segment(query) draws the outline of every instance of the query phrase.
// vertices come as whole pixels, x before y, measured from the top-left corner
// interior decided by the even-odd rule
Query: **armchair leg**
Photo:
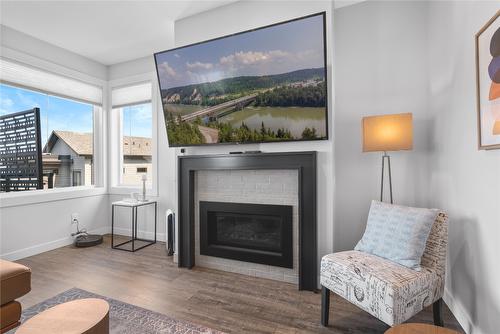
[[[438,299],[437,301],[433,303],[433,312],[434,324],[437,326],[444,327],[443,317],[442,312],[443,305],[443,301],[442,299]]]
[[[322,285],[321,294],[321,322],[322,326],[328,326],[329,320],[330,297],[330,290],[323,286]]]

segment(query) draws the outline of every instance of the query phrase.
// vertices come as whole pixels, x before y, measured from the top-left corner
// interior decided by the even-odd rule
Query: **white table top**
[[[157,202],[155,201],[150,200],[142,201],[133,201],[122,200],[118,201],[112,202],[112,205],[126,206],[131,207],[139,206],[147,204],[152,204]]]

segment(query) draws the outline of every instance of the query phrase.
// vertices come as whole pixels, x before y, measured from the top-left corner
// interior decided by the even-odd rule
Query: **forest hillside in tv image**
[[[327,88],[325,74],[323,14],[311,17],[156,54],[156,60],[168,138],[170,146],[195,145],[225,143],[241,143],[327,139]]]

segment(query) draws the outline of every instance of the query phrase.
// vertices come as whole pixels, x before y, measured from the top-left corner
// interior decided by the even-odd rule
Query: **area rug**
[[[106,300],[110,306],[110,333],[115,334],[151,334],[156,333],[167,334],[222,334],[224,333],[202,326],[193,324],[175,319],[162,314],[93,293],[76,288],[73,288],[24,310],[21,319],[22,322],[51,307],[72,300],[86,298],[100,298]]]

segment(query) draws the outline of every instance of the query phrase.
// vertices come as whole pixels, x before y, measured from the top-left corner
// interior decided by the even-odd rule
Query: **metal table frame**
[[[157,241],[157,201],[149,201],[147,202],[142,202],[126,204],[112,203],[112,220],[111,241],[111,245],[112,249],[116,249],[124,251],[133,252],[141,249],[156,243]],[[132,239],[118,244],[114,246],[114,217],[115,207],[126,207],[131,208],[132,226]],[[137,235],[137,211],[138,207],[146,206],[147,205],[154,204],[154,208],[155,214],[154,223],[155,227],[154,232],[154,240],[138,238]],[[135,248],[135,241],[140,241],[146,242],[148,243],[138,248]],[[132,248],[130,249],[123,248],[119,247],[132,242]]]

